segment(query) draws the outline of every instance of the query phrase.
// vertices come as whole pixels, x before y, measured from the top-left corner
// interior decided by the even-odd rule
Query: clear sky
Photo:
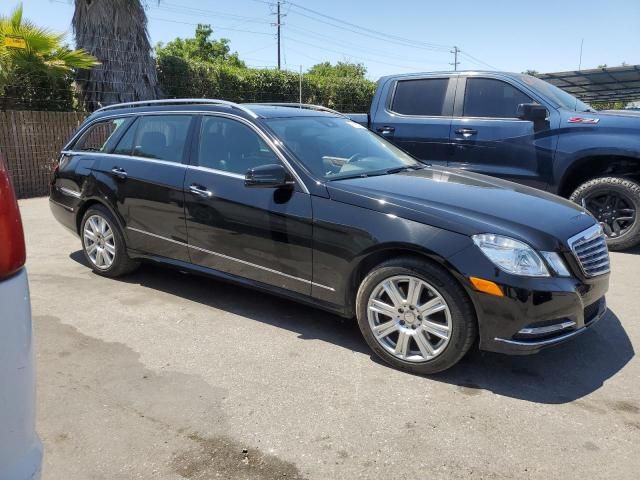
[[[448,52],[456,44],[466,55],[461,55],[459,69],[496,69],[519,72],[528,69],[546,72],[578,69],[580,45],[584,39],[582,68],[594,68],[600,64],[618,65],[622,62],[640,64],[640,0],[538,0],[534,1],[504,0],[458,0],[454,1],[404,0],[295,0],[293,4],[283,3],[283,63],[290,69],[306,68],[321,61],[349,60],[364,63],[368,69],[368,76],[373,79],[386,74],[416,71],[447,70],[452,68],[453,54]],[[231,39],[231,45],[249,65],[267,67],[276,66],[276,45],[272,0],[159,0],[146,0],[151,43],[170,40],[178,36],[192,36],[196,23],[210,23],[216,35]],[[59,31],[68,31],[72,40],[70,23],[73,12],[73,0],[23,0],[26,16],[38,24]],[[367,29],[361,30],[312,13],[299,7],[304,7]],[[0,0],[0,12],[6,14],[18,0]]]

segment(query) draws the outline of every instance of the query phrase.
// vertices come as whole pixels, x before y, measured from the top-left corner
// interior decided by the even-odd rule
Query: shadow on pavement
[[[437,381],[473,389],[487,390],[500,395],[538,403],[553,404],[567,403],[592,393],[627,364],[636,353],[618,317],[610,311],[597,325],[572,341],[531,356],[510,356],[473,350],[457,365],[441,374],[422,378],[426,381]],[[369,349],[362,337],[355,321],[346,320],[326,312],[244,287],[196,275],[186,275],[177,271],[152,265],[143,265],[137,272],[117,280],[157,290],[208,306],[298,333],[300,339],[320,340],[371,356],[372,360],[382,363]],[[73,260],[88,267],[82,252],[78,251],[69,255]]]

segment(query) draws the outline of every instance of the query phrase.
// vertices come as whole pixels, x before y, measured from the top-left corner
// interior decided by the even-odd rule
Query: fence
[[[47,195],[51,173],[57,160],[61,148],[67,141],[83,120],[87,114],[78,112],[5,111],[0,111],[0,151],[3,155],[12,179],[18,198],[24,198]]]

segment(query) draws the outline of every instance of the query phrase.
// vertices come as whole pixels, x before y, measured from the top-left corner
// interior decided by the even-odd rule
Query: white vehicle
[[[35,430],[35,384],[31,310],[27,274],[24,267],[25,259],[25,243],[20,215],[13,189],[3,162],[0,157],[0,480],[28,480],[40,478],[42,459],[42,445]]]

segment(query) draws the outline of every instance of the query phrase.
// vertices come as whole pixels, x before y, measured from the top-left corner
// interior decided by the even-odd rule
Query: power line
[[[293,7],[307,12],[330,20],[337,23],[346,25],[352,28],[378,36],[382,35],[387,39],[391,38],[401,42],[410,43],[417,45],[421,45],[425,48],[444,50],[448,50],[451,46],[439,44],[418,41],[398,36],[380,32],[380,31],[372,29],[334,17],[300,5],[294,2],[288,1],[289,4]]]

